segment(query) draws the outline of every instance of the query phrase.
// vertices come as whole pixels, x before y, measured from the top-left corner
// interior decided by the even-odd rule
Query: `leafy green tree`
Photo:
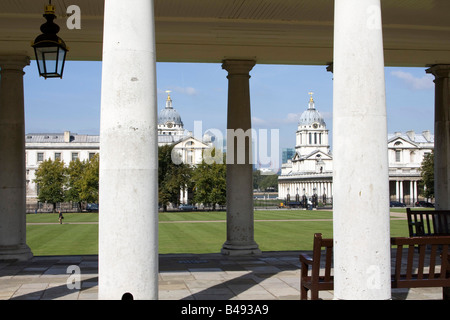
[[[207,206],[212,206],[213,210],[215,210],[217,205],[226,205],[226,164],[214,162],[210,164],[203,162],[195,167],[193,174],[194,188],[194,201],[197,203],[202,203]]]
[[[90,203],[98,203],[99,195],[99,154],[95,154],[90,160],[85,162],[84,166],[84,170],[80,185],[80,200]]]
[[[279,189],[278,188],[278,175],[274,174],[269,174],[271,175],[263,175],[261,176],[261,180],[259,184],[259,188],[262,190],[266,190],[270,188],[272,188],[275,190]]]
[[[65,187],[67,179],[66,173],[66,169],[64,165],[64,162],[58,159],[54,161],[49,159],[42,162],[39,166],[35,173],[36,177],[34,181],[38,187],[38,200],[41,202],[45,202],[53,204],[53,212],[56,212],[56,203],[63,202],[65,193]]]
[[[158,152],[158,160],[159,164],[158,168],[159,196],[159,203],[166,212],[169,202],[179,206],[180,200],[180,192],[186,188],[192,188],[192,169],[189,165],[182,163],[176,165],[172,159],[172,154],[173,146],[169,145],[159,147]]]
[[[434,153],[432,150],[432,152],[425,155],[423,161],[422,161],[420,170],[421,174],[422,180],[420,184],[422,186],[423,190],[423,191],[422,195],[426,198],[434,198]]]
[[[85,170],[86,166],[86,162],[84,160],[83,162],[78,159],[70,162],[66,170],[67,174],[67,182],[65,196],[65,201],[69,201],[77,203],[77,207],[78,211],[81,211],[81,204],[83,200],[81,196],[82,186],[82,182],[84,178]]]

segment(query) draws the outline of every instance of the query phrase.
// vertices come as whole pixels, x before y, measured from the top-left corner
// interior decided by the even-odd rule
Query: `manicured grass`
[[[255,240],[262,251],[274,251],[311,250],[314,233],[320,232],[325,237],[332,237],[332,211],[275,210],[267,211],[263,210],[254,212],[255,224]],[[27,242],[35,255],[65,255],[98,254],[98,224],[74,224],[78,222],[98,222],[98,213],[66,213],[63,225],[58,225],[58,214],[27,214],[27,223],[57,223],[49,225],[27,225]],[[168,212],[159,214],[159,250],[160,254],[175,253],[212,253],[219,252],[226,239],[226,212],[221,211],[217,212]],[[408,232],[406,220],[391,220],[391,236],[407,236]],[[194,223],[187,222],[172,223],[178,221],[198,221]]]
[[[98,213],[63,213],[64,219],[63,218],[64,223],[77,222],[98,222]],[[27,214],[26,219],[27,223],[59,223],[58,219],[59,213],[40,213],[38,214]]]
[[[27,225],[27,243],[35,256],[48,255],[79,255],[98,254],[98,224],[87,224],[79,225],[61,224],[63,225],[56,224],[54,225]]]
[[[332,211],[308,210],[256,210],[254,213],[254,220],[283,220],[306,219],[332,219]],[[226,221],[226,211],[216,211],[204,212],[200,211],[196,212],[181,212],[176,211],[172,212],[163,212],[159,213],[159,222],[166,221]]]

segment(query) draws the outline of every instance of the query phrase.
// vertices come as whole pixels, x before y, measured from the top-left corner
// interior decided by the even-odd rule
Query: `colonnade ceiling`
[[[226,58],[255,59],[258,63],[281,64],[308,64],[325,65],[333,61],[333,34],[334,0],[155,0],[155,9],[157,60],[169,62],[220,62]],[[382,0],[382,13],[386,66],[424,66],[441,63],[450,64],[450,0]],[[51,0],[56,7],[57,21],[61,28],[59,36],[65,40],[70,49],[68,60],[102,60],[102,43],[104,0]],[[49,0],[1,0],[0,5],[0,54],[23,53],[33,57],[31,42],[40,32],[39,27],[44,22],[43,9]],[[81,10],[81,29],[70,29],[65,25],[68,18],[66,11],[69,5],[77,5]],[[134,1],[127,1],[132,6]]]

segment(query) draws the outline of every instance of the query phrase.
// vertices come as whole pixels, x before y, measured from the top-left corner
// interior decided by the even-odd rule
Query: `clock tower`
[[[185,137],[185,131],[183,123],[180,115],[172,106],[172,100],[170,95],[170,91],[166,91],[168,95],[165,108],[161,110],[158,116],[158,135],[167,137],[163,139],[162,143],[169,143],[176,142],[180,140]]]
[[[321,114],[316,109],[313,97],[313,92],[309,92],[310,97],[307,110],[302,113],[298,125],[298,129],[296,133],[296,153],[300,156],[306,156],[318,150],[328,154],[330,149],[329,145],[328,132],[326,128],[326,124]]]

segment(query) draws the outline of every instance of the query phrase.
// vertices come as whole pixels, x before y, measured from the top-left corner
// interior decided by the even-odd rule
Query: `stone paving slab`
[[[300,264],[298,258],[300,252],[265,252],[261,255],[254,257],[244,257],[224,256],[220,254],[178,254],[160,255],[159,290],[159,300],[298,300],[300,296]],[[0,300],[98,300],[98,256],[93,256],[67,256],[35,257],[25,262],[0,262]],[[392,293],[392,300],[442,300],[442,288],[421,288],[419,289],[394,289]],[[79,288],[68,288],[68,279],[72,276],[67,267],[75,265],[81,269]],[[333,291],[323,291],[318,294],[321,299],[333,300]]]

